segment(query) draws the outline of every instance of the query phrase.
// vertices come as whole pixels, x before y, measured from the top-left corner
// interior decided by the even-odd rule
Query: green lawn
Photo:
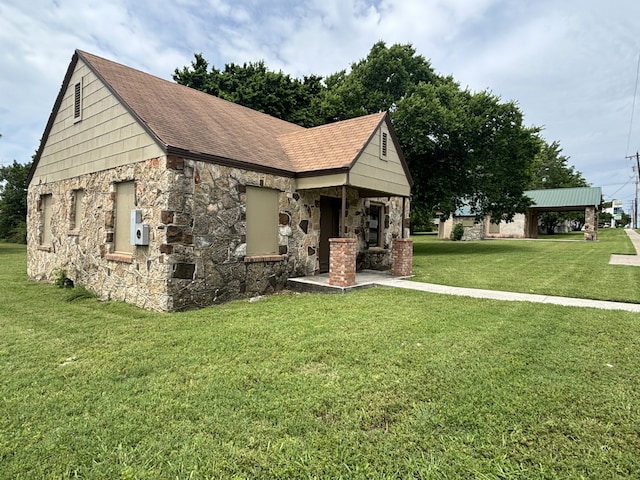
[[[622,229],[604,229],[599,231],[598,242],[582,241],[582,233],[568,235],[546,236],[538,240],[493,240],[469,242],[439,241],[432,235],[414,235],[414,280],[447,285],[574,297],[640,303],[640,268],[631,266],[609,265],[608,261],[612,253],[621,254],[632,254],[636,252]]]
[[[376,288],[344,295],[276,295],[254,303],[242,301],[179,314],[154,314],[120,303],[103,303],[92,299],[64,300],[69,291],[29,281],[25,276],[25,248],[0,243],[0,479],[99,479],[311,478],[467,479],[637,478],[640,467],[640,370],[640,331],[636,314],[525,303],[491,301]],[[458,264],[458,257],[449,252],[450,261]]]

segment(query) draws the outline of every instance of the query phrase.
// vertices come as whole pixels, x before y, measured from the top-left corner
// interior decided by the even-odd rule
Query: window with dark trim
[[[367,243],[369,247],[379,247],[383,246],[382,242],[383,224],[384,226],[383,217],[383,209],[382,205],[371,204],[369,208],[369,224],[367,232]]]

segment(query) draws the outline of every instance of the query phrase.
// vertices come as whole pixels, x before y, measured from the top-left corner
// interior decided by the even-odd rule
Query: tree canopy
[[[495,221],[512,218],[515,213],[524,211],[530,201],[522,194],[531,184],[538,155],[544,143],[539,135],[540,128],[525,126],[522,112],[515,102],[505,102],[488,91],[474,92],[464,89],[451,77],[437,74],[429,62],[410,45],[393,45],[389,47],[383,42],[377,42],[366,57],[352,64],[349,71],[343,70],[323,78],[314,74],[299,81],[281,72],[270,72],[263,62],[242,65],[228,64],[222,71],[210,66],[201,54],[196,54],[191,66],[174,72],[174,81],[304,126],[312,126],[382,111],[389,111],[408,165],[415,182],[412,197],[412,209],[425,212],[439,211],[450,213],[463,203],[471,203],[478,216],[490,214]]]
[[[527,189],[532,190],[540,190],[558,188],[587,187],[589,185],[580,172],[575,170],[573,166],[568,165],[569,158],[562,154],[562,149],[557,141],[550,143],[542,142],[540,151],[534,160],[533,168],[534,174]],[[539,219],[542,230],[549,234],[553,234],[557,226],[567,221],[571,221],[577,229],[584,224],[584,212],[547,212],[540,215]]]
[[[316,114],[319,95],[324,87],[320,76],[312,75],[299,80],[281,72],[270,71],[262,61],[245,64],[241,66],[233,63],[225,65],[223,71],[212,67],[209,71],[209,64],[201,54],[195,54],[195,58],[190,67],[183,67],[182,70],[175,69],[173,78],[176,82],[284,120],[307,127],[315,126],[321,123]]]
[[[539,189],[582,187],[590,186],[583,177],[581,172],[575,170],[573,166],[568,165],[569,158],[562,154],[562,149],[557,141],[555,141],[550,144],[544,142],[538,155],[536,155],[534,163],[534,174],[528,189],[532,190]]]
[[[18,243],[26,243],[27,187],[28,189],[27,180],[32,163],[25,164],[21,164],[14,160],[12,165],[9,165],[0,167],[0,239],[7,240]]]

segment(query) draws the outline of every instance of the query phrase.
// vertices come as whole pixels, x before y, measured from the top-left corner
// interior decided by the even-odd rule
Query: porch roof
[[[540,211],[563,211],[580,210],[589,207],[600,207],[602,196],[601,187],[577,187],[575,188],[563,188],[540,190],[533,190],[525,191],[524,194],[533,200],[531,208]]]

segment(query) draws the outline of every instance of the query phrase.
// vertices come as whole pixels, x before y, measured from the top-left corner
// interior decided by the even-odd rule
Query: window
[[[371,247],[379,247],[383,246],[382,238],[383,212],[383,206],[372,204],[369,208],[369,225],[367,233],[367,244]]]
[[[380,154],[383,159],[387,158],[388,148],[387,150],[388,138],[388,133],[383,131],[381,133],[381,141]]]
[[[114,232],[114,251],[117,253],[125,253],[129,254],[133,253],[133,247],[130,241],[130,224],[131,210],[135,208],[135,182],[123,182],[116,185],[115,211]]]
[[[78,189],[73,191],[72,196],[71,214],[70,221],[70,230],[76,230],[80,229],[82,219],[83,215],[83,206],[84,190]]]
[[[279,194],[277,190],[265,188],[251,187],[247,187],[246,194],[246,228],[247,256],[266,255],[279,254],[278,241]]]
[[[40,196],[41,227],[40,238],[40,245],[47,246],[51,246],[51,231],[52,209],[52,195],[50,194]]]
[[[74,84],[74,122],[79,122],[82,118],[82,85],[81,81]]]

